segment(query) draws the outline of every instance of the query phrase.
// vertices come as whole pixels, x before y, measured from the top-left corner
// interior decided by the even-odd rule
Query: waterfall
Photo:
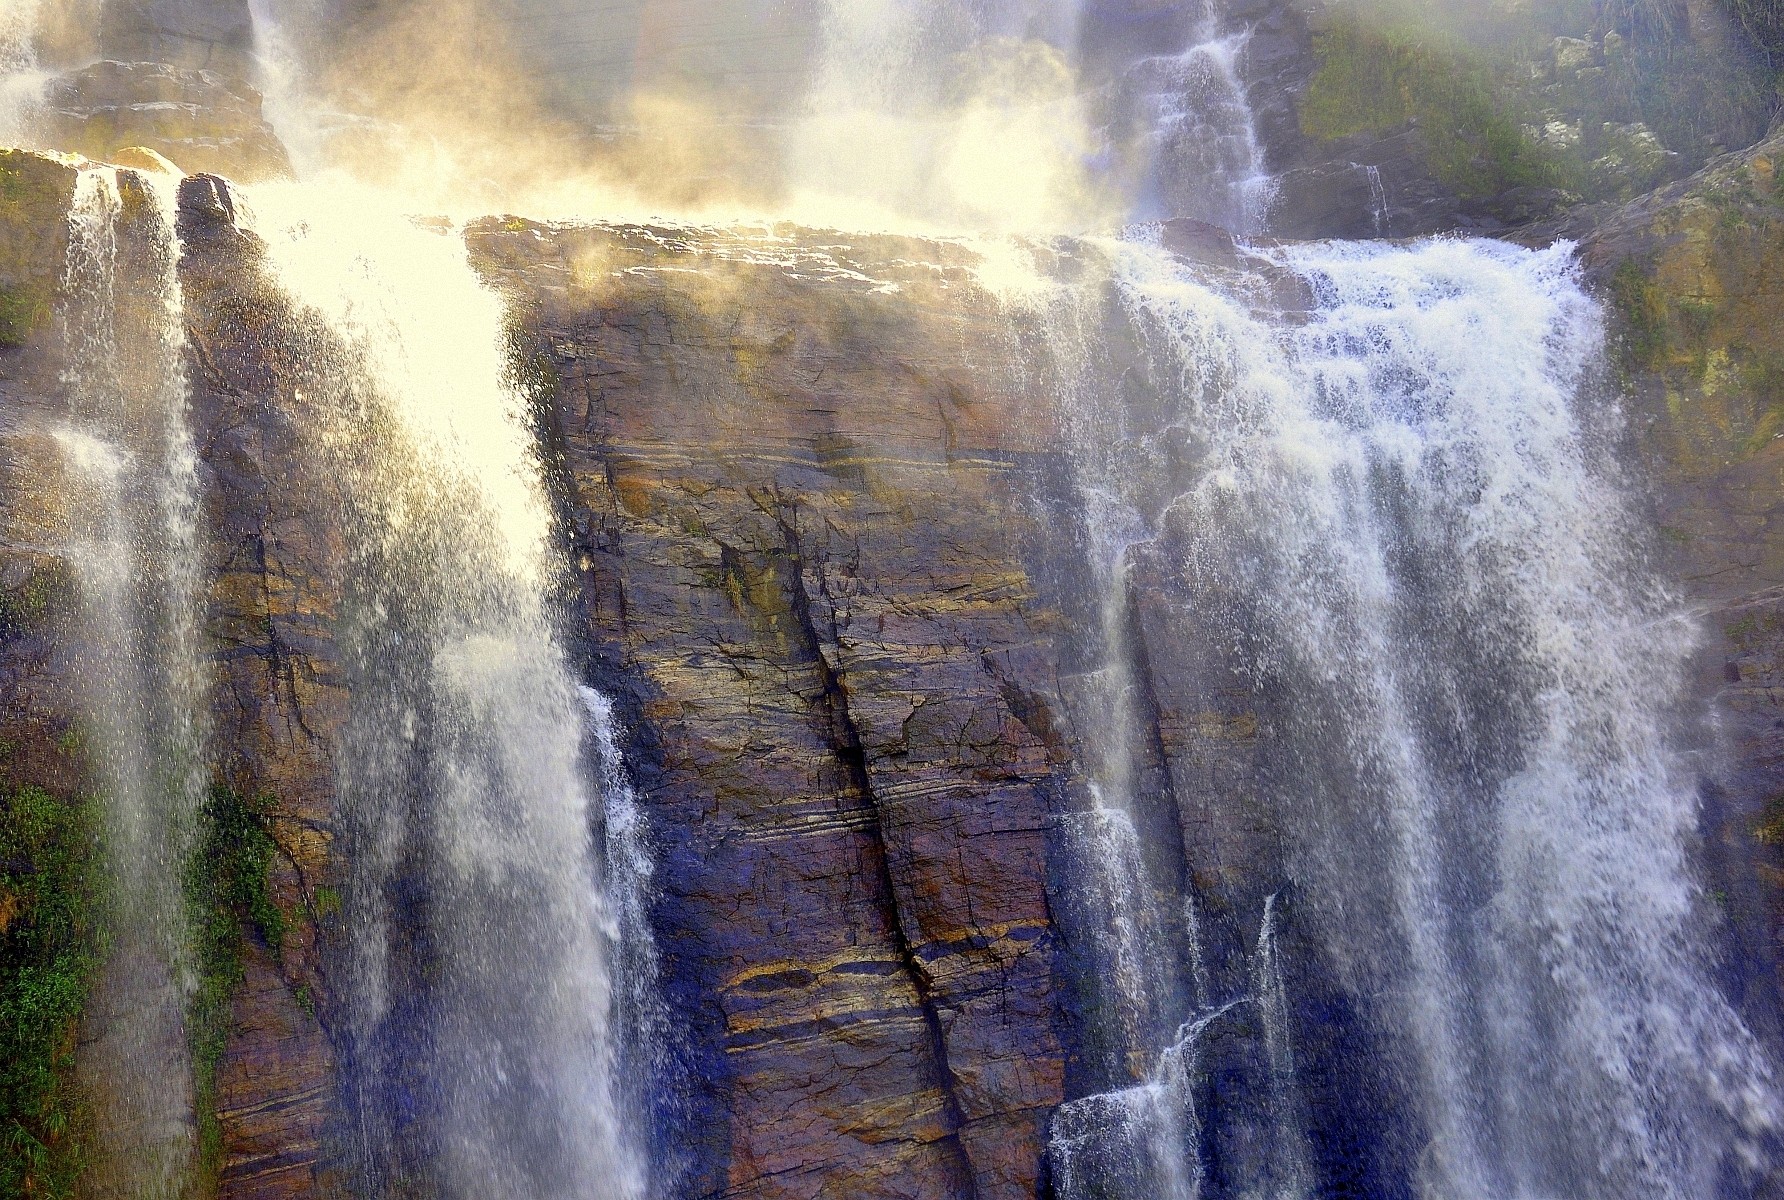
[[[1381,170],[1378,166],[1369,165],[1364,167],[1371,191],[1371,208],[1373,229],[1376,235],[1392,237],[1391,210]]]
[[[1710,1198],[1776,1153],[1781,1114],[1772,1065],[1709,978],[1705,908],[1686,861],[1698,800],[1676,727],[1692,633],[1646,568],[1608,430],[1587,420],[1602,365],[1602,316],[1580,289],[1570,251],[1449,240],[1408,247],[1317,243],[1260,253],[1259,268],[1304,279],[1314,299],[1304,322],[1255,314],[1158,249],[1131,241],[1111,246],[1119,296],[1161,376],[1179,461],[1193,463],[1160,513],[1161,540],[1190,596],[1251,655],[1250,669],[1284,705],[1266,774],[1297,882],[1297,925],[1312,934],[1348,994],[1365,1000],[1380,1040],[1412,1083],[1412,1117],[1426,1140],[1416,1186],[1445,1200]],[[1260,972],[1282,978],[1275,951],[1260,945]],[[1283,986],[1263,979],[1261,1002]]]
[[[337,182],[262,188],[250,198],[280,283],[343,347],[309,382],[335,423],[319,434],[347,464],[357,586],[343,639],[353,670],[353,710],[340,752],[339,784],[348,832],[353,959],[349,988],[352,1074],[368,1169],[386,1188],[421,1181],[442,1197],[636,1197],[647,1193],[642,1157],[616,1099],[613,960],[603,922],[642,922],[635,903],[604,896],[590,765],[583,752],[586,710],[556,632],[550,596],[557,585],[548,512],[524,401],[507,382],[502,303],[475,278],[457,230],[416,224],[381,199]],[[640,874],[635,845],[609,825],[622,851],[619,878]],[[610,738],[597,751],[612,790],[618,777]]]
[[[1266,897],[1257,945],[1252,961],[1252,992],[1261,1022],[1263,1047],[1268,1067],[1268,1104],[1274,1136],[1271,1140],[1267,1162],[1268,1178],[1259,1182],[1255,1193],[1273,1200],[1301,1200],[1312,1195],[1314,1183],[1297,1085],[1289,993],[1277,942],[1278,893]]]
[[[1194,45],[1177,54],[1146,56],[1130,66],[1114,86],[1116,106],[1138,125],[1138,151],[1143,165],[1135,216],[1140,220],[1184,217],[1205,221],[1242,234],[1261,229],[1272,198],[1272,182],[1264,168],[1264,156],[1237,63],[1247,35],[1217,33],[1210,19]]]
[[[30,125],[41,100],[46,74],[38,69],[36,42],[42,0],[0,0],[0,144],[10,147],[30,145]]]
[[[660,964],[649,918],[655,864],[650,845],[648,822],[624,768],[620,730],[611,700],[595,689],[582,684],[577,690],[587,718],[603,801],[605,888],[599,899],[604,909],[603,927],[613,952],[613,967],[619,993],[614,1008],[618,1048],[628,1069],[619,1084],[634,1111],[646,1111],[661,1103],[644,1090],[669,1070],[669,1013],[657,985]]]
[[[85,745],[103,800],[111,944],[86,1019],[83,1065],[99,1111],[99,1160],[92,1185],[100,1196],[171,1198],[182,1194],[195,1152],[191,1065],[184,1018],[193,972],[184,879],[207,777],[202,752],[204,687],[196,624],[200,593],[195,530],[196,459],[188,430],[183,318],[171,194],[140,176],[90,168],[79,175],[71,221],[62,320],[68,417],[55,434],[68,480],[67,556],[79,591],[78,670],[84,699]]]

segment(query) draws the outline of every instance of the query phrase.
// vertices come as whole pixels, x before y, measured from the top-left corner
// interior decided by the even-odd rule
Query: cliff
[[[1042,1147],[1055,1106],[1110,1083],[1082,976],[1090,933],[1065,886],[1092,768],[1081,719],[1100,615],[1054,363],[1019,314],[977,282],[978,253],[964,245],[802,230],[550,225],[506,217],[467,230],[475,265],[508,302],[513,366],[536,406],[567,570],[563,616],[580,675],[616,699],[658,860],[655,926],[678,1043],[678,1094],[662,1102],[663,1142],[686,1196],[1015,1198],[1045,1187]],[[180,185],[181,278],[203,508],[204,627],[219,785],[273,845],[260,884],[281,919],[268,922],[249,888],[224,903],[234,930],[209,1104],[222,1196],[341,1195],[357,1172],[336,973],[349,935],[335,752],[354,699],[342,638],[353,586],[351,450],[331,441],[318,361],[340,350],[280,292],[225,183],[199,176]],[[1651,498],[1660,563],[1704,628],[1698,695],[1721,742],[1705,760],[1706,860],[1736,944],[1727,974],[1763,1025],[1784,917],[1784,725],[1775,696],[1784,668],[1784,494],[1778,486],[1784,349],[1772,311],[1784,272],[1784,212],[1773,182],[1777,139],[1649,196],[1575,218],[1583,262],[1614,314],[1615,396],[1627,396],[1630,469]],[[75,811],[93,785],[66,632],[72,568],[57,549],[71,502],[53,443],[63,354],[56,324],[75,168],[50,156],[0,158],[0,585],[0,733],[10,815],[31,788]],[[1175,601],[1159,560],[1139,557],[1126,615],[1141,646],[1139,807],[1158,880],[1187,880],[1209,916],[1210,970],[1236,975],[1288,873],[1254,759],[1280,701],[1236,678],[1203,617]],[[1299,1033],[1307,1088],[1334,1095],[1359,1055],[1329,982],[1309,977]],[[1254,1068],[1237,1034],[1217,1060],[1235,1076]],[[1110,318],[1111,354],[1126,367],[1132,331]],[[1257,1152],[1233,1133],[1224,1162]],[[0,915],[23,888],[0,878]]]

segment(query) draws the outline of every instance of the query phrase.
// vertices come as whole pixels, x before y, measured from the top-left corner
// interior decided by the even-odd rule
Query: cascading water
[[[343,640],[354,665],[353,715],[342,741],[339,776],[352,864],[351,1071],[367,1169],[384,1189],[419,1184],[444,1197],[639,1197],[648,1191],[641,1154],[616,1100],[611,931],[638,936],[640,901],[604,896],[585,743],[586,694],[579,694],[553,626],[549,518],[522,398],[506,383],[501,302],[472,273],[457,231],[428,229],[337,183],[265,188],[251,198],[280,282],[341,343],[342,353],[311,380],[337,424],[322,435],[358,467],[350,477],[358,579]],[[620,848],[619,877],[641,886],[641,863],[622,798],[610,796],[608,843]],[[611,739],[596,728],[593,756],[611,788],[618,778]],[[370,437],[379,449],[370,459],[352,452]],[[650,966],[636,947],[618,961]]]
[[[204,686],[197,641],[196,458],[188,430],[184,329],[171,196],[143,177],[94,168],[80,173],[71,220],[64,306],[66,423],[55,431],[69,483],[68,555],[80,595],[79,664],[86,710],[88,750],[104,800],[111,941],[87,1017],[85,1061],[98,1107],[99,1158],[90,1183],[96,1195],[155,1200],[183,1195],[196,1151],[185,1007],[193,989],[190,926],[183,884],[207,777],[202,756]]]
[[[610,972],[617,983],[613,1010],[615,1054],[625,1068],[614,1086],[631,1112],[662,1111],[662,1101],[645,1090],[671,1073],[669,1014],[658,985],[660,964],[648,913],[655,867],[650,845],[648,822],[626,773],[620,743],[622,734],[611,701],[596,689],[581,684],[577,690],[585,712],[603,803],[604,855],[603,928],[612,956]]]
[[[0,0],[0,143],[13,147],[30,145],[29,129],[34,112],[40,102],[46,75],[38,69],[36,42],[42,0]]]
[[[1264,171],[1264,157],[1237,64],[1246,35],[1219,33],[1210,18],[1203,26],[1196,44],[1177,54],[1148,56],[1130,66],[1113,88],[1116,104],[1138,128],[1136,148],[1144,171],[1135,213],[1139,220],[1184,217],[1205,221],[1239,233],[1253,232],[1263,225],[1272,195],[1271,181]]]
[[[1268,1069],[1267,1101],[1274,1133],[1265,1165],[1266,1175],[1252,1191],[1276,1200],[1294,1200],[1312,1195],[1314,1185],[1296,1075],[1290,1000],[1278,943],[1277,910],[1280,897],[1274,893],[1266,898],[1256,949],[1252,958],[1252,998],[1259,1015],[1264,1053]]]
[[[1644,571],[1606,440],[1578,415],[1600,369],[1600,313],[1578,286],[1569,251],[1447,241],[1407,248],[1317,244],[1269,252],[1262,265],[1309,281],[1315,304],[1303,322],[1256,315],[1157,247],[1125,242],[1112,248],[1119,297],[1164,378],[1184,488],[1160,510],[1160,546],[1213,623],[1246,647],[1266,692],[1291,696],[1265,767],[1297,882],[1297,915],[1400,1062],[1426,1146],[1413,1169],[1422,1193],[1454,1200],[1721,1196],[1775,1152],[1782,1112],[1766,1055],[1711,983],[1703,952],[1707,927],[1685,853],[1697,811],[1693,777],[1674,743],[1674,712],[1691,635]],[[1259,943],[1257,1002],[1291,1005],[1275,947]],[[1264,1014],[1272,1079],[1293,1090],[1281,1021]]]

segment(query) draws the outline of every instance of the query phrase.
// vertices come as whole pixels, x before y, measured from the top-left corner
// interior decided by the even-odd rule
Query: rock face
[[[946,244],[772,230],[745,235],[627,226],[551,227],[510,219],[471,227],[473,261],[511,305],[516,371],[530,382],[574,581],[567,629],[581,675],[616,699],[658,855],[656,927],[686,1093],[663,1105],[680,1196],[1015,1199],[1046,1193],[1043,1145],[1055,1106],[1108,1084],[1083,977],[1085,918],[1066,901],[1072,824],[1089,807],[1083,721],[1096,603],[1071,497],[1069,449],[1042,347],[975,279],[976,255]],[[180,188],[181,271],[201,480],[216,773],[236,794],[264,798],[277,851],[267,882],[288,928],[276,947],[244,928],[245,954],[217,1079],[223,1197],[289,1198],[351,1195],[357,1169],[341,1063],[342,837],[333,755],[353,699],[337,638],[349,593],[348,502],[338,466],[307,432],[323,424],[305,371],[325,339],[282,298],[221,179],[194,177]],[[1784,677],[1784,337],[1772,315],[1784,276],[1784,216],[1776,140],[1639,201],[1579,217],[1583,262],[1615,311],[1633,446],[1650,487],[1669,575],[1704,618],[1701,695],[1719,716],[1724,755],[1706,774],[1706,856],[1742,953],[1730,957],[1730,985],[1766,1025],[1784,909],[1784,720],[1774,696]],[[0,730],[12,778],[71,795],[84,781],[65,739],[77,712],[56,620],[68,569],[54,556],[56,307],[74,168],[44,156],[0,153]],[[1139,555],[1127,615],[1142,650],[1138,808],[1159,879],[1188,879],[1206,908],[1209,970],[1242,972],[1265,902],[1286,883],[1279,837],[1256,778],[1270,702],[1236,678],[1204,620],[1172,599],[1163,563]],[[1300,1040],[1309,1090],[1344,1087],[1342,1021]],[[1213,271],[1232,270],[1240,252],[1216,230],[1181,223],[1167,244]],[[180,72],[102,62],[91,87],[184,86]],[[1245,1048],[1212,1046],[1222,1080],[1244,1082]],[[1207,1136],[1235,1169],[1248,1151],[1238,1130]],[[1341,999],[1302,979],[1311,1008]]]
[[[1721,158],[1703,172],[1620,209],[1578,217],[1582,259],[1615,314],[1615,349],[1628,383],[1630,436],[1653,483],[1652,498],[1668,572],[1701,619],[1701,693],[1712,700],[1724,753],[1710,776],[1706,855],[1737,860],[1761,856],[1765,894],[1726,894],[1729,921],[1749,950],[1749,987],[1765,969],[1776,969],[1784,920],[1784,720],[1777,689],[1784,663],[1784,497],[1778,483],[1784,451],[1784,336],[1777,314],[1784,283],[1784,182],[1777,179],[1784,139],[1776,136],[1745,153]]]
[[[1625,200],[1701,167],[1709,157],[1762,137],[1772,111],[1763,97],[1772,53],[1765,28],[1735,20],[1741,6],[1715,2],[1657,6],[1646,15],[1627,7],[1597,6],[1589,16],[1554,3],[1394,12],[1316,0],[1239,0],[1225,9],[1231,27],[1248,31],[1241,67],[1277,191],[1268,232],[1286,238],[1416,236],[1448,231],[1492,233],[1550,218],[1581,200]]]
[[[107,58],[136,62],[155,62],[192,70],[204,70],[243,80],[253,78],[254,26],[247,0],[106,0],[100,13],[99,33],[100,51]]]
[[[292,174],[288,154],[262,115],[262,97],[239,78],[204,69],[182,67],[163,62],[104,60],[60,75],[49,85],[37,135],[42,142],[104,161],[125,147],[147,147],[165,156],[183,170],[194,173],[217,172],[248,183]]]
[[[583,628],[606,685],[622,694],[649,754],[648,808],[666,846],[661,941],[678,994],[701,1000],[699,1062],[713,1157],[690,1192],[768,1196],[1024,1197],[1035,1193],[1046,1114],[1064,1095],[1058,947],[1048,900],[1048,821],[1064,800],[1049,633],[1059,620],[1038,597],[1024,559],[1040,532],[1020,506],[1018,480],[1048,446],[1051,416],[973,356],[997,342],[988,304],[956,263],[890,268],[899,255],[935,262],[940,246],[884,244],[770,266],[644,229],[565,231],[487,226],[473,232],[473,249],[501,285],[528,303],[539,371],[549,380],[564,492],[584,581]]]

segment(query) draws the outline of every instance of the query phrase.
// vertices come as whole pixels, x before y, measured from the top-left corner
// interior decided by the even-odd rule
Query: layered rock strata
[[[1099,1085],[1087,1039],[1060,829],[1088,804],[1074,694],[1095,617],[1061,421],[1043,357],[973,276],[977,255],[962,246],[805,233],[546,226],[506,219],[472,227],[474,260],[512,305],[515,368],[531,385],[574,580],[566,614],[584,676],[617,698],[659,859],[656,925],[680,1045],[679,1195],[1017,1197],[1045,1188],[1041,1148],[1052,1108]],[[203,485],[217,776],[243,796],[266,796],[278,850],[269,881],[290,929],[278,947],[251,932],[219,1081],[224,1196],[299,1197],[349,1193],[356,1172],[331,966],[347,934],[339,899],[346,869],[332,755],[353,699],[336,640],[351,588],[341,467],[310,435],[328,419],[308,381],[326,337],[289,310],[221,181],[194,178],[181,187],[182,274]],[[1776,332],[1769,318],[1783,229],[1771,145],[1602,219],[1581,253],[1619,316],[1634,435],[1650,477],[1669,570],[1705,615],[1704,696],[1721,716],[1725,756],[1705,768],[1712,818],[1706,849],[1751,970],[1731,972],[1762,1016],[1781,911],[1776,891],[1738,886],[1755,854],[1773,882],[1784,772],[1774,694],[1784,636],[1777,538]],[[56,287],[74,168],[43,156],[8,155],[0,219],[0,278],[10,322],[0,365],[7,498],[0,569],[8,598],[0,660],[9,773],[67,793],[80,786],[58,596],[55,524]],[[1277,832],[1255,777],[1271,701],[1237,682],[1195,614],[1172,602],[1161,564],[1141,556],[1130,584],[1144,695],[1141,807],[1162,875],[1187,877],[1210,916],[1214,969],[1239,971],[1265,897],[1283,884]],[[1311,1088],[1358,1049],[1305,1041]]]

